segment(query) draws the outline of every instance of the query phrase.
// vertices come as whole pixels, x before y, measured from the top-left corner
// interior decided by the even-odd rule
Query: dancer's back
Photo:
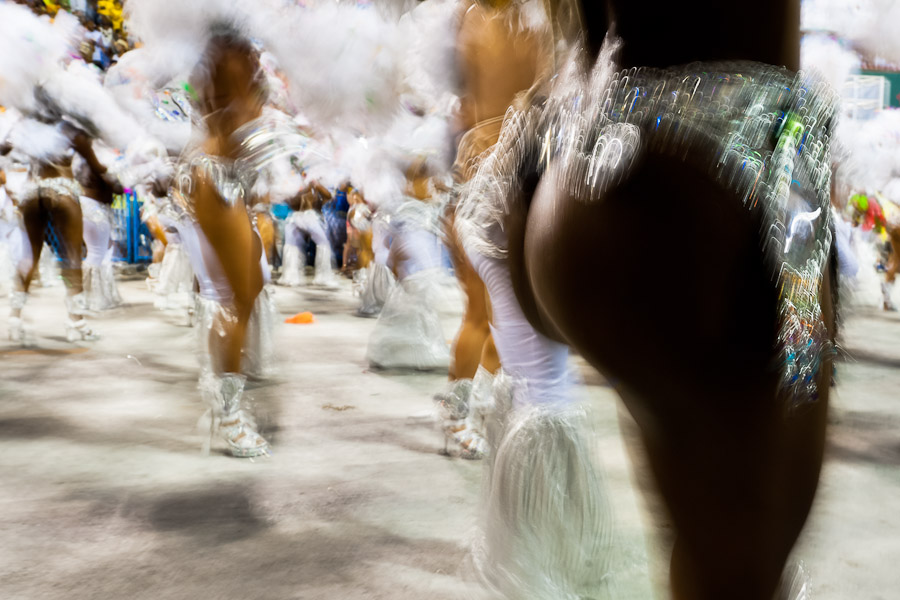
[[[459,37],[459,55],[463,91],[459,125],[463,131],[487,120],[503,116],[518,93],[531,87],[535,80],[541,46],[538,34],[520,26],[517,10],[509,8],[493,8],[476,2],[472,4],[463,17]]]

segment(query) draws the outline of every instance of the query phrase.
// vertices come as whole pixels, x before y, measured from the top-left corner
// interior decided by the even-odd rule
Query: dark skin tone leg
[[[40,199],[35,198],[27,202],[22,203],[19,208],[28,237],[31,249],[32,263],[30,270],[24,274],[20,274],[18,282],[22,291],[29,293],[31,283],[38,267],[43,245],[44,232],[47,222],[47,215],[42,209]]]
[[[37,271],[44,241],[44,233],[48,223],[52,220],[55,232],[59,238],[61,255],[63,259],[62,274],[70,295],[79,294],[83,289],[81,259],[83,228],[81,208],[77,201],[70,197],[38,197],[21,205],[20,210],[29,240],[33,259],[32,266],[28,273],[20,276],[20,284],[22,291],[28,292],[34,275]]]
[[[77,199],[66,197],[42,202],[49,205],[49,213],[60,243],[60,252],[62,260],[62,273],[69,295],[75,295],[83,292],[82,261],[83,223],[82,211]]]

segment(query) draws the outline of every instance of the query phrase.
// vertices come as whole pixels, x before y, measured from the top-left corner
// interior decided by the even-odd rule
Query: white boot
[[[256,426],[251,416],[240,408],[246,379],[241,375],[230,373],[222,376],[208,375],[201,378],[201,392],[210,406],[212,415],[210,434],[210,439],[217,431],[225,441],[234,457],[250,458],[269,454],[268,442],[256,432]]]
[[[897,306],[893,303],[892,298],[893,283],[884,282],[881,284],[881,288],[883,296],[883,307],[885,311],[895,312],[898,311]]]
[[[467,422],[470,412],[470,402],[473,381],[469,379],[459,379],[449,383],[446,391],[435,394],[433,400],[437,402],[441,428],[445,438],[444,454],[450,454],[449,446],[451,442],[459,448],[458,452],[460,457],[475,460],[483,458],[486,445],[484,438],[477,432],[470,429]]]
[[[84,315],[88,312],[86,295],[83,292],[78,294],[66,296],[66,305],[69,315],[73,315],[81,317],[75,320],[67,319],[65,324],[67,341],[71,342],[80,341],[95,341],[99,339],[98,335],[94,333],[88,325]]]
[[[65,328],[66,330],[66,337],[69,342],[84,341],[95,341],[99,339],[99,337],[88,325],[87,321],[83,317],[76,321],[69,319],[66,320]]]
[[[526,407],[507,414],[501,431],[491,432],[489,436],[499,441],[495,447],[492,443],[482,495],[484,505],[480,531],[476,537],[470,558],[482,582],[503,598],[611,598],[614,523],[602,478],[594,463],[586,416],[574,407]],[[498,405],[508,402],[497,398]]]
[[[299,247],[293,244],[285,244],[283,251],[283,259],[281,271],[281,275],[278,281],[278,285],[293,287],[302,285],[304,281],[304,277],[305,259]]]
[[[314,285],[323,287],[327,289],[334,289],[339,287],[332,265],[332,252],[330,247],[324,243],[316,246],[315,270]]]
[[[10,341],[17,343],[24,343],[25,339],[25,332],[24,323],[21,317],[11,315],[8,320],[8,336]],[[27,301],[28,295],[26,292],[18,291],[13,291],[10,296],[10,306],[12,311],[20,314]]]

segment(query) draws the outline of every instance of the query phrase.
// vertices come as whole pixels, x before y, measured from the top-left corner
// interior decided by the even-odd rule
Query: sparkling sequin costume
[[[180,219],[179,232],[200,285],[197,314],[200,325],[198,329],[201,366],[204,371],[210,370],[208,346],[209,334],[219,314],[229,318],[231,291],[218,260],[196,219],[192,198],[196,177],[206,177],[215,187],[222,202],[231,207],[242,200],[249,211],[262,200],[256,192],[258,180],[265,174],[265,170],[285,148],[284,144],[274,142],[284,139],[278,135],[284,125],[281,120],[262,117],[245,125],[233,134],[239,141],[240,155],[233,160],[207,155],[198,147],[188,149],[181,158],[176,170],[176,189],[171,192],[172,203],[185,215]],[[252,376],[263,377],[269,373],[274,354],[273,330],[275,312],[268,284],[257,297],[248,327],[242,370]],[[269,284],[270,270],[263,252],[260,261],[264,282]]]
[[[498,144],[482,158],[477,174],[462,192],[457,225],[469,250],[497,259],[506,256],[501,226],[518,192],[522,173],[553,173],[557,188],[584,202],[601,202],[605,192],[629,175],[632,165],[648,151],[676,156],[706,170],[714,180],[739,196],[747,209],[761,212],[763,248],[779,292],[779,350],[782,361],[783,387],[789,394],[791,408],[817,399],[816,377],[823,355],[833,350],[817,298],[832,245],[831,213],[829,209],[830,139],[835,113],[835,95],[822,81],[784,69],[752,62],[706,63],[668,69],[632,69],[615,73],[608,55],[602,55],[590,76],[581,76],[574,65],[556,80],[549,97],[525,111],[509,111]]]

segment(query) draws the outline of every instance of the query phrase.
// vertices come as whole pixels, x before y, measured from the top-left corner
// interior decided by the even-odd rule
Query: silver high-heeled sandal
[[[227,374],[220,377],[209,375],[201,382],[201,387],[211,406],[210,441],[204,446],[207,452],[212,439],[217,432],[225,441],[232,455],[239,458],[251,458],[270,454],[269,444],[256,430],[256,425],[250,415],[240,408],[246,377],[234,374]]]
[[[16,343],[24,343],[25,339],[25,334],[24,323],[22,319],[18,317],[8,317],[8,335],[9,341]]]
[[[450,442],[458,448],[458,457],[470,460],[478,460],[484,458],[488,448],[486,439],[475,427],[472,419],[469,401],[471,396],[473,383],[471,379],[461,379],[450,383],[447,391],[436,394],[433,398],[438,405],[441,416],[441,427],[444,434],[445,445],[443,450],[444,454],[450,455]]]
[[[75,322],[67,318],[65,326],[66,328],[66,337],[69,342],[84,341],[95,341],[99,339],[99,337],[88,325],[87,321],[83,317]]]
[[[8,336],[10,341],[18,343],[24,343],[25,339],[25,334],[24,323],[21,316],[11,316],[8,319]],[[20,314],[28,300],[28,293],[21,291],[13,291],[10,295],[10,307],[13,312]]]

